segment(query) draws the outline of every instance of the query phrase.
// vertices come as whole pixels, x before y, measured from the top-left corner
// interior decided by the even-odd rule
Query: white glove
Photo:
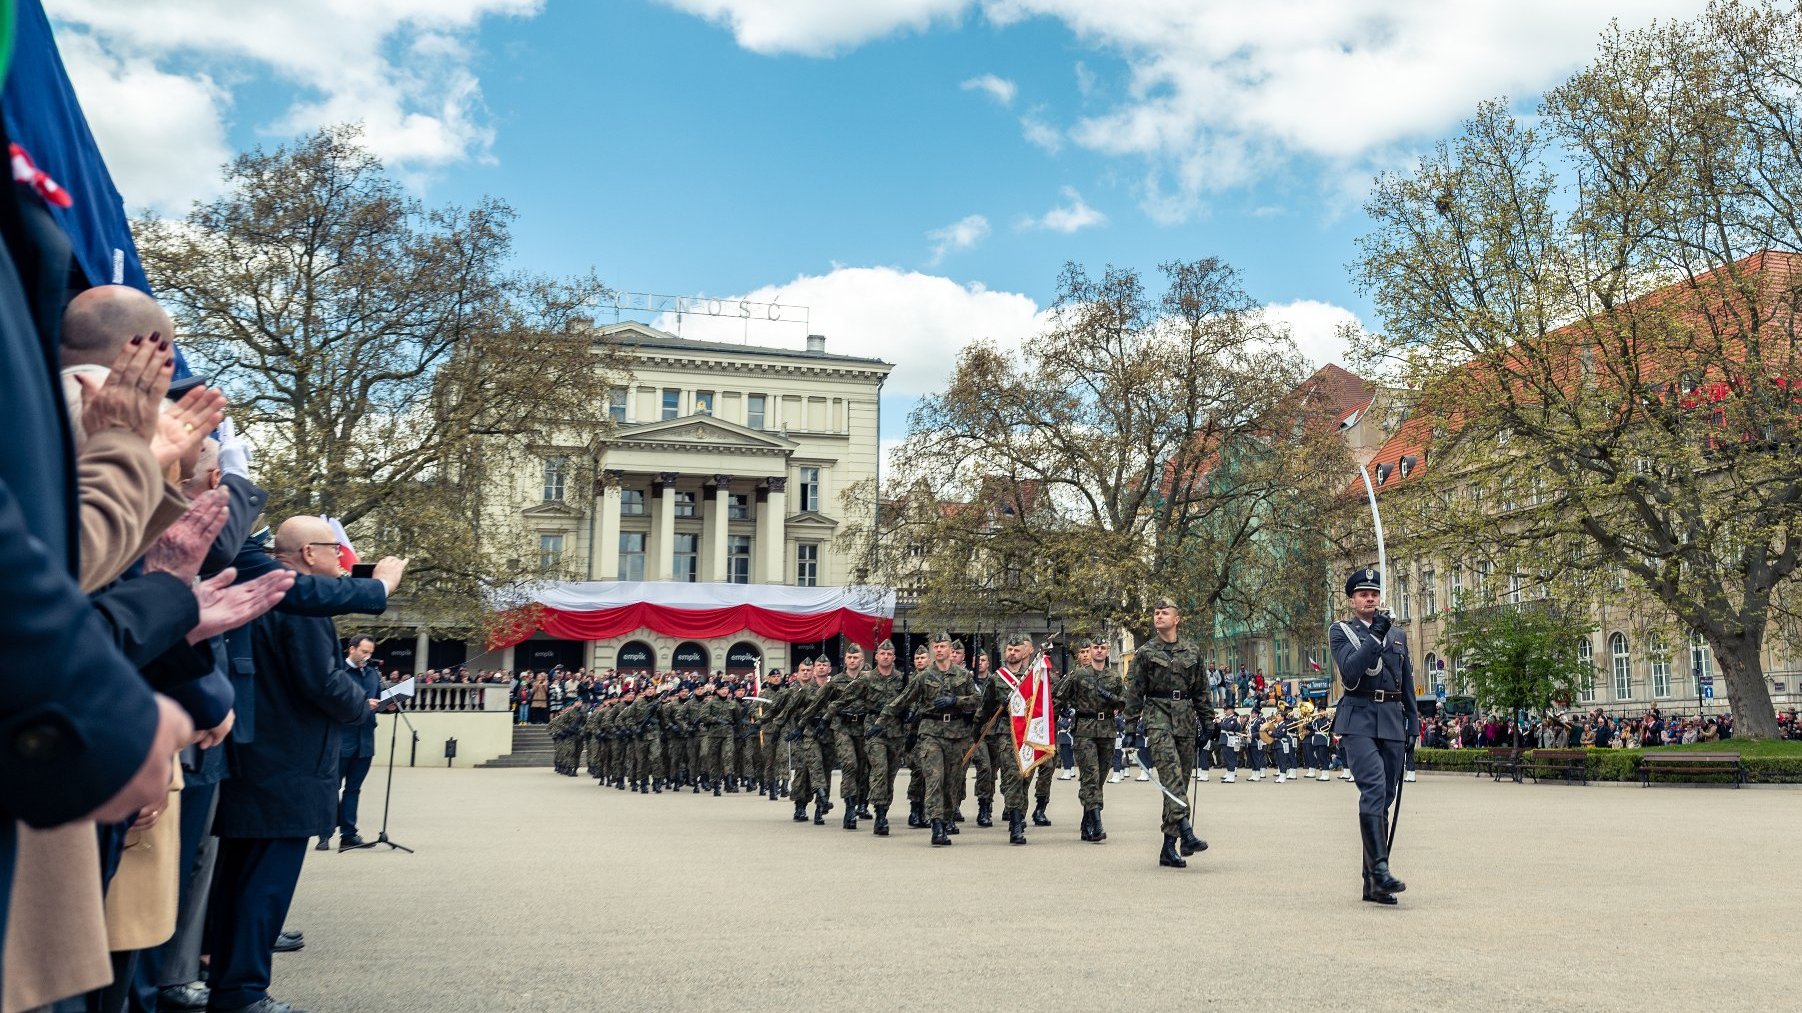
[[[218,460],[221,473],[225,475],[235,475],[250,481],[250,447],[246,442],[237,436],[232,420],[228,416],[219,424],[218,431],[220,442]]]

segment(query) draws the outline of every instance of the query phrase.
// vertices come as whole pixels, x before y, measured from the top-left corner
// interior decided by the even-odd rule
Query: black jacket
[[[377,723],[375,711],[366,711],[358,721],[341,729],[340,738],[340,756],[344,758],[374,757],[374,739]],[[345,676],[357,684],[367,699],[379,699],[381,694],[381,680],[378,672],[372,665],[354,669],[347,662],[340,668]]]

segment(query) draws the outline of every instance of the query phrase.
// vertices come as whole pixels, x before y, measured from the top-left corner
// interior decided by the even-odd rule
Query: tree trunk
[[[1728,639],[1718,645],[1711,642],[1723,678],[1726,684],[1734,722],[1733,733],[1735,738],[1774,739],[1778,737],[1776,718],[1764,680],[1761,656],[1762,629],[1756,632]]]

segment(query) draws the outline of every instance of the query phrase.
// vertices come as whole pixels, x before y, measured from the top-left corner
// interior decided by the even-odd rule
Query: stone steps
[[[511,751],[507,754],[479,764],[477,768],[512,768],[551,767],[554,761],[554,748],[550,738],[548,725],[515,725],[513,729]]]

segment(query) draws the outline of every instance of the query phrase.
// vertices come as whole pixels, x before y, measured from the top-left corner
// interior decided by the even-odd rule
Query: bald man
[[[268,1009],[272,951],[294,893],[310,836],[335,822],[340,729],[359,722],[375,703],[338,663],[339,646],[332,620],[275,611],[250,625],[260,729],[254,739],[236,749],[234,775],[222,783],[213,831],[220,841],[215,865],[209,933],[211,961],[209,1010]],[[318,517],[296,516],[282,522],[271,549],[278,564],[302,574],[331,580],[340,577],[339,545],[329,525]]]

